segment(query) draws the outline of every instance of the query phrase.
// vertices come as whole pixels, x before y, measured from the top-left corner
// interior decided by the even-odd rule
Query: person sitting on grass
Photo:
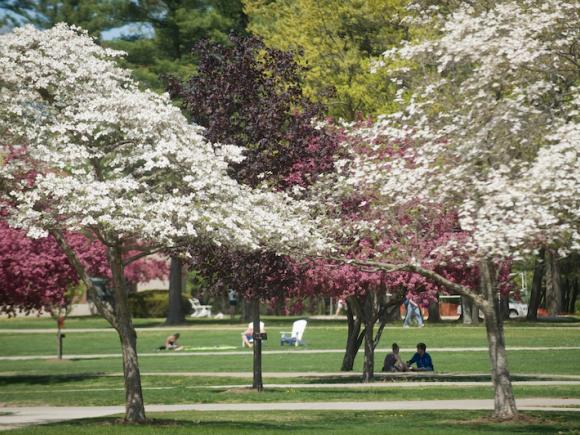
[[[254,337],[254,333],[253,322],[249,322],[247,329],[242,333],[242,346],[244,347],[253,348]],[[266,333],[265,326],[264,322],[260,322],[260,333],[264,334]]]
[[[402,360],[399,354],[399,347],[397,343],[392,343],[392,352],[388,354],[385,359],[382,371],[387,372],[403,372],[408,370],[407,366]]]
[[[176,334],[171,335],[166,338],[165,343],[164,345],[159,347],[159,350],[168,350],[179,351],[183,349],[183,346],[177,344],[177,340],[179,339],[180,335],[179,333],[174,333]]]
[[[407,364],[410,368],[411,371],[434,371],[434,367],[430,355],[426,351],[426,343],[417,343],[417,351],[412,358],[412,359],[407,362]],[[410,366],[416,362],[416,368]]]

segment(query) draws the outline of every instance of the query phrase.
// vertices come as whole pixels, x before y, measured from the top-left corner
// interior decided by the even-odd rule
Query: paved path
[[[483,382],[489,380],[490,372],[475,372],[471,373],[461,372],[424,372],[388,373],[376,372],[375,377],[379,380],[383,378],[390,380],[399,378],[413,380],[429,379],[431,380],[442,379],[446,380],[455,379],[459,380],[464,379],[482,378]],[[252,378],[254,374],[250,371],[246,372],[213,372],[187,371],[175,372],[162,371],[158,372],[141,372],[141,377],[199,377],[222,378]],[[361,378],[361,372],[311,372],[263,372],[263,377],[266,379],[287,378]],[[516,373],[512,372],[510,377],[523,377],[541,381],[555,381],[580,380],[580,375],[540,373]],[[32,377],[45,375],[30,374],[11,371],[0,372],[0,377]],[[110,372],[108,373],[95,373],[87,375],[94,377],[121,377],[125,375],[121,372]],[[62,378],[70,377],[77,378],[84,374],[60,374],[54,376]]]
[[[253,355],[251,350],[227,351],[173,352],[160,351],[152,353],[143,352],[139,353],[139,357],[172,357],[179,356],[183,357],[204,356],[229,356],[242,355],[249,356]],[[266,355],[285,354],[315,354],[344,353],[344,349],[296,349],[290,348],[283,350],[265,350],[261,353]],[[513,346],[506,349],[509,351],[543,351],[566,350],[580,350],[580,346],[540,346],[536,347],[526,346]],[[71,360],[122,358],[121,352],[117,353],[89,354],[74,354],[64,355],[62,359]],[[447,353],[454,352],[488,352],[488,347],[450,347],[444,348],[430,347],[428,352],[443,352]],[[50,360],[56,357],[53,355],[20,355],[18,356],[0,356],[0,361],[39,360]],[[401,352],[414,352],[415,348],[402,348]],[[376,349],[376,353],[386,352],[390,349]]]
[[[492,381],[486,381],[481,382],[475,381],[442,381],[414,382],[383,382],[361,383],[309,383],[284,384],[266,383],[265,388],[320,389],[328,389],[339,388],[343,389],[358,388],[368,389],[395,388],[419,388],[442,387],[483,387],[492,386]],[[517,386],[580,386],[580,381],[564,380],[560,381],[512,381],[512,385]],[[186,386],[187,389],[193,389],[202,388],[207,389],[242,388],[250,388],[251,384],[245,385],[198,386]],[[177,387],[168,387],[171,388],[185,388],[182,386]]]
[[[293,402],[261,403],[209,404],[157,405],[149,405],[145,407],[148,413],[159,412],[192,411],[241,411],[245,412],[284,411],[346,411],[357,410],[361,411],[382,410],[493,410],[493,400],[426,400],[424,401],[375,401],[353,402]],[[1,412],[9,415],[0,415],[0,429],[7,429],[25,425],[50,423],[60,421],[109,416],[124,413],[124,406],[105,406],[103,407],[10,407],[0,408]],[[570,406],[580,406],[580,399],[536,398],[517,400],[517,405],[520,410],[563,411],[580,412],[580,408],[564,408]]]
[[[240,331],[244,329],[244,325],[199,324],[201,325],[181,326],[135,327],[137,332],[197,331]],[[0,328],[0,334],[56,334],[56,328]],[[508,325],[505,329],[514,330],[531,330],[535,329],[548,330],[580,330],[580,326],[576,324],[570,325],[563,324],[560,326],[520,326]],[[116,330],[110,327],[104,327],[100,328],[67,328],[63,329],[63,333],[111,332],[116,332]],[[346,330],[346,325],[342,326],[338,325],[308,325],[308,329],[321,329],[326,330],[330,329],[341,330]],[[276,330],[291,327],[291,322],[289,321],[287,326],[279,325],[271,326],[271,329]],[[390,330],[402,330],[402,326],[387,326],[383,329]],[[482,323],[481,328],[485,326]]]

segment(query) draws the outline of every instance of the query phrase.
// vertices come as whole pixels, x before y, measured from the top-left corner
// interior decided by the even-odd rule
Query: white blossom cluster
[[[497,2],[489,9],[464,4],[441,24],[439,38],[406,45],[385,53],[394,80],[400,87],[401,101],[407,102],[403,111],[382,118],[377,124],[360,132],[370,142],[377,137],[389,137],[410,143],[406,154],[386,162],[360,156],[353,166],[350,177],[344,183],[348,188],[371,184],[393,204],[416,198],[452,204],[460,211],[462,229],[472,231],[478,254],[484,256],[500,256],[526,254],[543,245],[560,248],[562,253],[580,250],[580,66],[580,3],[575,0],[511,0]]]
[[[60,24],[49,30],[40,31],[30,26],[18,28],[0,37],[0,128],[4,150],[10,146],[20,148],[26,158],[9,160],[0,167],[0,184],[4,198],[17,206],[9,209],[11,225],[24,228],[33,236],[41,236],[54,227],[71,231],[94,231],[106,240],[136,240],[155,245],[170,246],[187,241],[207,241],[250,249],[266,246],[281,253],[295,250],[317,252],[328,248],[306,203],[295,201],[284,194],[258,191],[239,184],[226,174],[228,162],[243,159],[239,147],[228,145],[213,146],[203,138],[201,128],[191,124],[169,100],[168,96],[140,90],[127,71],[116,65],[115,58],[121,53],[101,48],[81,29]],[[33,170],[36,175],[34,183],[18,175]]]

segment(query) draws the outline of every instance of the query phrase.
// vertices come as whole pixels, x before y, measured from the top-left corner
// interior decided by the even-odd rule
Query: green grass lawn
[[[312,389],[291,386],[272,388],[267,384],[349,382],[343,378],[265,378],[266,390],[260,394],[246,388],[251,379],[232,378],[219,374],[229,372],[252,372],[252,350],[245,349],[242,355],[157,353],[156,349],[169,333],[181,331],[183,345],[193,348],[223,346],[240,350],[240,334],[244,327],[237,321],[192,320],[185,327],[153,330],[147,328],[162,326],[163,319],[137,319],[139,349],[145,401],[150,404],[306,401],[343,401],[493,398],[493,392],[490,386],[430,386],[426,383],[410,388],[347,388],[343,387]],[[389,431],[433,433],[464,433],[469,425],[469,432],[496,433],[502,427],[489,423],[473,423],[472,419],[489,413],[439,412],[376,412],[236,413],[189,413],[157,415],[155,424],[143,427],[113,425],[114,419],[101,419],[24,429],[15,433],[167,433],[278,433],[291,429],[299,433],[325,432],[330,433],[363,433]],[[119,376],[105,376],[122,372],[121,357],[102,358],[65,360],[0,361],[0,403],[8,405],[52,405],[57,406],[120,405],[124,404],[123,379]],[[339,372],[343,353],[304,353],[304,349],[318,350],[343,349],[346,336],[345,321],[312,321],[305,332],[306,348],[284,348],[284,354],[263,354],[264,372]],[[386,327],[376,355],[376,370],[380,369],[387,349],[394,340],[403,348],[413,348],[418,341],[426,342],[430,348],[486,347],[484,327],[465,327],[453,324],[429,325],[425,328],[402,329],[399,324]],[[56,338],[54,333],[10,333],[9,329],[54,328],[52,319],[18,319],[0,319],[0,356],[19,355],[55,355]],[[119,339],[103,320],[94,318],[68,319],[64,346],[65,354],[120,354]],[[511,374],[545,373],[555,375],[580,375],[580,350],[514,350],[508,352]],[[541,347],[580,346],[580,331],[576,325],[528,325],[514,322],[506,326],[507,346]],[[489,372],[488,352],[434,351],[432,355],[438,373],[476,374]],[[518,433],[545,433],[578,430],[580,426],[577,414],[548,414],[530,423],[521,422],[509,428]],[[580,387],[572,385],[555,386],[514,386],[516,397],[549,397],[580,398]],[[265,318],[270,339],[264,345],[264,351],[279,350],[279,332],[291,328],[292,318]],[[165,372],[214,372],[216,377],[184,376],[150,376],[146,374]],[[350,381],[358,381],[362,367],[362,349]],[[459,426],[449,422],[458,416],[472,422]],[[81,332],[80,328],[99,328],[98,332]],[[411,357],[411,352],[403,352],[403,358]],[[224,385],[232,387],[209,388]]]
[[[301,350],[343,349],[346,336],[346,325],[342,322],[311,322],[305,334],[306,348],[281,348],[278,341],[279,331],[290,329],[290,320],[283,318],[272,318],[267,321],[269,340],[264,343],[264,351],[285,349],[283,354],[265,354],[263,360],[264,371],[309,371],[334,372],[340,369],[342,353],[307,354]],[[384,332],[376,354],[376,370],[381,368],[383,359],[391,342],[396,341],[403,348],[413,348],[418,341],[427,342],[428,348],[486,347],[485,331],[483,327],[466,327],[443,324],[421,328],[403,329],[399,326],[389,326]],[[153,356],[142,355],[140,361],[142,372],[184,371],[188,372],[207,371],[217,372],[250,371],[252,364],[252,351],[246,348],[243,355],[188,355],[160,352]],[[45,360],[21,361],[0,361],[0,372],[41,375],[52,374],[73,374],[116,373],[122,370],[120,357],[65,361]],[[509,352],[509,363],[512,373],[580,374],[580,350],[515,350]],[[506,341],[509,346],[580,346],[580,330],[576,327],[522,327],[518,324],[506,325]],[[224,322],[196,321],[197,328],[182,331],[181,344],[194,348],[222,346],[241,351],[240,338],[241,325]],[[0,337],[0,356],[21,355],[54,355],[56,350],[56,337],[54,333],[13,333],[1,332]],[[119,339],[114,331],[86,332],[69,329],[64,340],[64,354],[120,354]],[[441,372],[489,372],[488,352],[432,351],[436,369]],[[169,332],[145,329],[138,332],[138,348],[142,354],[155,352]],[[4,326],[12,321],[17,328],[43,323],[46,319],[28,319],[27,323],[19,318],[0,321]],[[91,318],[85,319],[74,319],[76,327],[85,327],[99,322],[104,326],[103,320]],[[357,360],[354,370],[361,371],[362,355]],[[403,358],[409,358],[413,353],[403,352]],[[155,326],[159,326],[156,319],[148,321]],[[167,331],[179,331],[179,327]]]
[[[529,419],[515,422],[491,422],[485,417],[489,414],[484,411],[438,411],[434,412],[420,411],[372,411],[331,412],[327,411],[283,412],[184,412],[149,414],[153,420],[150,425],[118,425],[116,418],[105,418],[68,422],[28,428],[12,431],[13,434],[40,434],[44,435],[89,434],[216,434],[277,434],[288,432],[295,434],[359,434],[380,433],[463,434],[467,433],[494,434],[516,433],[521,434],[571,434],[580,432],[580,413],[547,413],[543,412],[523,413]]]
[[[40,317],[28,316],[30,317],[0,318],[0,329],[27,329],[50,328],[56,328],[56,321],[49,317]],[[76,317],[68,317],[65,322],[66,328],[76,329],[83,328],[89,328],[110,329],[111,327],[106,320],[98,316],[78,316]],[[232,320],[228,316],[222,319],[196,318],[187,317],[184,327],[211,326],[228,326],[239,327],[243,324],[238,317]],[[280,326],[290,324],[296,320],[304,318],[299,316],[262,316],[262,319],[269,325],[275,325]],[[165,318],[134,318],[133,321],[135,326],[139,328],[156,327],[164,327]],[[309,324],[333,325],[343,327],[345,322],[341,320],[325,319],[324,320],[312,319]]]
[[[252,367],[252,355],[249,351],[244,355],[186,355],[172,354],[165,356],[140,356],[140,365],[142,372],[236,372],[241,371],[250,372]],[[121,357],[74,360],[57,361],[53,360],[13,361],[0,361],[0,374],[70,374],[115,373],[122,372]],[[516,351],[508,352],[511,373],[540,373],[580,375],[580,350],[568,350],[564,351]],[[291,348],[286,354],[263,355],[263,371],[282,372],[339,372],[342,357],[341,353],[321,354],[305,354]],[[432,352],[436,370],[447,373],[480,373],[489,371],[489,358],[487,352]],[[380,370],[385,353],[380,351],[376,358],[376,370]],[[355,363],[355,371],[362,371],[362,354]],[[411,357],[409,352],[403,357]]]
[[[259,393],[247,388],[250,379],[229,378],[185,377],[145,377],[143,379],[144,398],[148,404],[203,403],[277,402],[284,401],[296,402],[309,401],[376,401],[467,399],[493,399],[493,391],[491,386],[430,386],[429,382],[424,382],[412,388],[393,387],[369,388],[364,387],[350,388],[340,387],[332,388],[328,387],[312,389],[289,385],[288,387],[269,387],[268,384],[282,384],[287,382],[300,383],[305,381],[295,380],[265,379],[266,391]],[[9,405],[28,406],[72,406],[122,405],[124,402],[123,379],[119,377],[22,377],[15,378],[0,377],[0,389],[3,403]],[[547,397],[580,398],[580,387],[563,385],[546,387],[540,386],[514,386],[516,397]]]
[[[385,328],[379,347],[385,352],[395,340],[402,348],[412,348],[420,341],[427,343],[428,347],[487,347],[485,331],[483,327],[464,327],[451,325],[449,326],[431,326],[420,329],[404,329],[398,326]],[[241,349],[241,333],[244,329],[242,325],[215,325],[202,323],[199,329],[187,330],[178,327],[162,331],[139,330],[138,335],[139,352],[154,352],[169,334],[179,331],[182,336],[180,341],[183,345],[194,348],[221,346]],[[506,329],[506,341],[508,346],[580,346],[580,329],[574,327],[546,328],[526,328],[508,325]],[[0,356],[19,355],[53,355],[56,351],[56,333],[7,333],[5,329],[0,335]],[[114,330],[104,330],[100,332],[82,332],[71,329],[66,331],[64,342],[65,354],[80,354],[119,353],[119,340]],[[308,326],[304,337],[307,349],[343,349],[346,338],[346,325],[337,323],[327,325],[316,323]],[[267,325],[269,340],[264,343],[264,350],[280,350],[279,342],[280,332],[291,329],[291,323],[281,326]]]

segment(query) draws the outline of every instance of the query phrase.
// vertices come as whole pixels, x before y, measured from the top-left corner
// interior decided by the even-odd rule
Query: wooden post
[[[62,329],[64,326],[64,317],[60,316],[59,316],[57,320],[57,358],[62,361],[63,349],[63,339],[66,335],[62,333]]]
[[[260,303],[259,299],[254,299],[252,303],[254,315],[253,316],[253,388],[260,392],[263,391],[262,370],[262,343],[260,323]]]

